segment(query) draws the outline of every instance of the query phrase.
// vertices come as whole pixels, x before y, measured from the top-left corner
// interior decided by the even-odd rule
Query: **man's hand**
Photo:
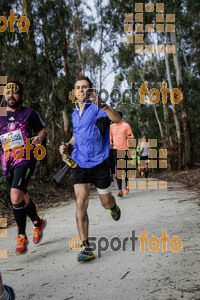
[[[70,144],[67,144],[63,142],[62,141],[62,145],[60,145],[59,150],[60,154],[62,155],[67,152],[69,145]]]
[[[42,144],[42,140],[43,140],[41,136],[35,136],[31,138],[31,140],[32,144],[37,145],[35,146],[40,145]]]
[[[92,92],[90,92],[89,99],[91,102],[91,103],[99,105],[98,104],[98,95],[95,89],[94,88]]]

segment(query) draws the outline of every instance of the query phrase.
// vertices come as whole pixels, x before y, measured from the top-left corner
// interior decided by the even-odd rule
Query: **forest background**
[[[173,105],[168,94],[166,106],[160,101],[156,104],[151,104],[146,96],[146,104],[140,104],[140,95],[136,91],[133,104],[131,100],[131,95],[126,94],[126,101],[115,101],[115,95],[109,100],[109,104],[122,111],[124,115],[123,119],[131,125],[135,138],[139,139],[144,131],[150,139],[158,139],[158,147],[168,149],[168,169],[177,171],[190,168],[200,163],[200,135],[199,131],[200,117],[200,61],[199,57],[200,47],[200,28],[199,24],[200,14],[200,2],[196,0],[149,1],[117,0],[93,1],[93,12],[89,2],[81,0],[16,0],[4,1],[0,0],[0,15],[8,18],[12,8],[18,19],[22,16],[28,17],[30,21],[30,26],[28,31],[24,33],[19,30],[15,21],[14,32],[10,32],[10,27],[4,32],[0,32],[0,75],[23,82],[24,86],[24,100],[23,105],[36,109],[46,124],[47,136],[44,142],[47,152],[46,157],[39,163],[34,177],[39,182],[52,181],[53,176],[61,166],[61,159],[58,149],[62,141],[68,141],[72,134],[71,115],[75,106],[69,98],[69,93],[74,87],[74,79],[81,74],[89,76],[97,89],[107,88],[111,73],[114,78],[113,89],[118,88],[122,94],[125,88],[131,88],[132,82],[136,83],[135,88],[139,89],[143,82],[147,81],[149,90],[153,88],[160,89],[164,80],[170,90],[177,87],[181,90],[183,97],[179,104]],[[164,3],[165,10],[164,14],[175,14],[175,33],[144,33],[144,44],[175,44],[176,52],[168,54],[153,53],[145,54],[135,53],[135,43],[125,43],[124,22],[126,13],[135,13],[135,3],[148,3]],[[156,10],[152,12],[143,12],[144,24],[156,24]],[[6,183],[0,170],[0,186],[1,190],[0,201],[5,201]]]

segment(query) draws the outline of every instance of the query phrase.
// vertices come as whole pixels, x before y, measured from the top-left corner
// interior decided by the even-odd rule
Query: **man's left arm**
[[[127,135],[127,139],[134,139],[134,136],[130,125],[128,124],[126,133]]]
[[[111,121],[115,123],[120,123],[122,119],[121,118],[120,114],[113,108],[112,107],[107,105],[108,104],[101,104],[101,106],[100,106],[105,112]]]
[[[42,142],[46,135],[46,129],[44,128],[35,135],[37,136],[32,137],[31,140],[32,144],[36,145],[36,146],[40,144],[42,144]]]
[[[34,110],[32,112],[30,121],[32,125],[32,129],[35,134],[36,132],[36,135],[31,138],[32,145],[33,144],[37,146],[37,145],[42,144],[42,142],[46,135],[46,132],[45,125],[39,114]]]

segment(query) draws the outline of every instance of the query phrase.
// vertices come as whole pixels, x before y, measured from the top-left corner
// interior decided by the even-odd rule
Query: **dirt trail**
[[[72,299],[114,299],[141,299],[200,299],[200,229],[196,223],[200,218],[199,196],[196,192],[185,190],[181,184],[173,183],[168,183],[168,190],[131,190],[127,196],[116,200],[122,211],[122,216],[119,222],[114,222],[111,218],[108,211],[101,207],[98,197],[95,193],[90,201],[88,214],[90,219],[90,236],[95,236],[98,242],[101,237],[107,237],[109,244],[108,250],[101,253],[101,257],[87,263],[79,264],[76,259],[77,253],[69,249],[69,240],[78,235],[75,222],[75,201],[69,204],[63,203],[56,207],[43,211],[43,215],[48,220],[48,225],[44,233],[44,238],[40,245],[36,246],[32,244],[32,225],[28,221],[29,252],[23,256],[14,256],[16,227],[8,228],[8,238],[1,238],[1,249],[8,249],[8,258],[0,260],[4,282],[12,286],[15,290],[19,300],[25,299],[44,300],[53,299],[57,300]],[[135,251],[132,251],[132,243],[130,238],[126,244],[126,251],[122,251],[122,248],[117,251],[112,251],[110,243],[113,237],[118,237],[121,242],[127,237],[131,237],[134,230],[137,238],[144,230],[148,230],[148,239],[153,236],[160,238],[162,234],[162,230],[166,230],[169,237],[178,236],[182,242],[182,249],[176,253],[171,250],[169,241],[166,252],[162,252],[162,243],[158,252],[153,252],[148,249],[148,242],[145,242],[145,252],[140,252],[140,241],[135,241]],[[113,187],[113,195],[117,193],[116,187]],[[117,242],[112,245],[117,248]],[[98,257],[98,251],[94,252]]]

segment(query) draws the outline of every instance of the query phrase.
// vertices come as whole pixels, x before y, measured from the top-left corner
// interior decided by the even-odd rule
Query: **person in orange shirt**
[[[129,124],[123,121],[119,122],[121,123],[113,123],[110,127],[110,142],[111,146],[113,149],[113,154],[116,167],[117,165],[117,150],[127,150],[128,148],[128,139],[133,139],[134,137],[132,130]],[[127,175],[127,161],[128,155],[126,155],[125,158],[126,162],[125,175],[125,186],[124,193],[127,194],[129,193],[128,185],[127,184],[128,180]],[[122,184],[122,179],[117,178],[118,192],[117,196],[119,197],[123,197]],[[118,111],[122,118],[123,115],[121,111]]]

